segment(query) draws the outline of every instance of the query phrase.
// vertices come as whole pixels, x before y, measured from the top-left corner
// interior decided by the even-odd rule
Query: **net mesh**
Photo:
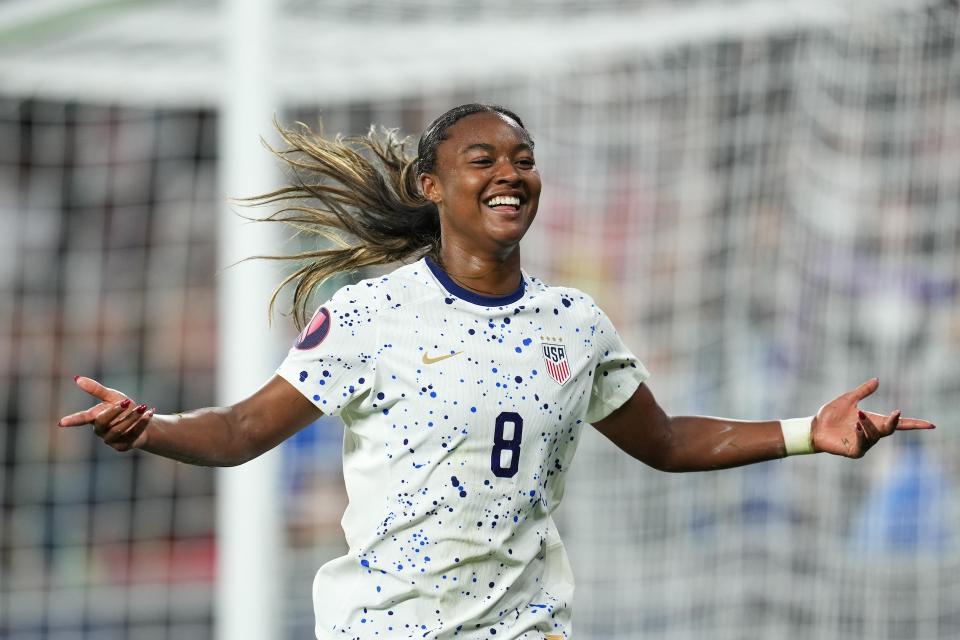
[[[374,122],[415,132],[452,105],[478,100],[505,103],[525,119],[536,141],[544,189],[538,221],[522,247],[526,269],[552,283],[578,286],[595,296],[652,373],[651,388],[667,411],[763,418],[808,415],[837,394],[876,374],[882,387],[866,407],[928,417],[942,427],[934,433],[900,434],[857,462],[817,455],[714,473],[671,475],[648,470],[587,429],[557,519],[577,576],[575,635],[584,638],[951,638],[960,634],[957,482],[956,394],[960,389],[960,249],[960,25],[955,7],[945,2],[829,27],[671,44],[655,50],[591,57],[561,72],[466,85],[454,91],[288,109],[283,120],[323,121],[327,132],[362,133]],[[211,481],[206,471],[141,456],[119,456],[84,434],[49,428],[58,413],[81,402],[68,376],[87,371],[151,399],[164,411],[213,401],[214,113],[81,106],[5,99],[0,106],[0,213],[3,217],[2,283],[4,395],[2,569],[0,576],[0,633],[12,637],[204,637],[210,626]],[[310,580],[318,565],[342,551],[338,427],[324,421],[285,444],[286,546],[285,625],[289,638],[311,635]],[[342,19],[414,10],[419,3],[324,4]],[[290,2],[288,9],[310,15],[311,6]]]
[[[0,105],[0,211],[2,218],[3,265],[0,286],[1,387],[3,520],[0,526],[0,636],[11,639],[44,638],[208,637],[214,548],[212,540],[213,487],[210,471],[142,455],[121,456],[96,443],[86,429],[56,430],[58,416],[80,409],[86,402],[70,377],[81,372],[137,397],[148,398],[162,411],[211,404],[213,381],[214,308],[212,260],[215,234],[213,179],[215,145],[210,114],[138,111],[116,108],[5,100]]]
[[[700,0],[593,0],[587,3],[580,0],[491,0],[487,2],[447,2],[435,0],[405,0],[401,2],[390,2],[382,0],[284,0],[285,13],[303,16],[319,16],[351,20],[399,20],[413,24],[422,23],[425,14],[432,20],[458,20],[482,18],[501,18],[506,14],[513,18],[574,18],[589,15],[620,14],[645,10],[703,5],[708,4]],[[719,0],[710,4],[715,6],[744,4],[744,0]]]

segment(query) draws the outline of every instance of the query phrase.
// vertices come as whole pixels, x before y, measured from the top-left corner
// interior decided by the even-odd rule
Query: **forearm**
[[[669,416],[658,404],[646,384],[641,384],[630,398],[611,414],[594,424],[598,430],[626,453],[656,469],[673,472],[714,470],[744,465],[797,454],[825,452],[852,458],[861,457],[874,442],[898,429],[931,429],[935,426],[925,420],[901,417],[898,410],[888,416],[861,411],[856,404],[875,391],[879,381],[873,379],[821,407],[815,416],[782,421],[746,421],[700,416]]]
[[[62,417],[58,423],[59,427],[75,427],[92,424],[95,432],[104,442],[118,451],[138,449],[183,462],[207,466],[232,466],[241,464],[269,450],[324,414],[280,375],[275,375],[252,395],[227,408],[208,408],[172,415],[157,415],[144,404],[131,408],[132,399],[117,390],[105,387],[91,378],[77,376],[75,380],[80,388],[101,401],[94,407]]]
[[[729,468],[784,457],[786,452],[780,421],[743,421],[701,416],[667,417],[662,429],[664,436],[662,455],[658,467],[670,472],[702,471]]]
[[[211,407],[173,415],[154,415],[144,433],[145,442],[138,448],[154,454],[191,464],[206,466],[236,466],[258,455],[244,436],[242,426],[234,408]]]

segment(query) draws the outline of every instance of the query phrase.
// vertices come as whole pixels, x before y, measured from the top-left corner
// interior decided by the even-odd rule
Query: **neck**
[[[507,295],[517,290],[521,280],[520,251],[518,244],[501,254],[483,255],[468,251],[455,243],[443,243],[440,252],[440,266],[460,286],[477,293],[494,296]]]

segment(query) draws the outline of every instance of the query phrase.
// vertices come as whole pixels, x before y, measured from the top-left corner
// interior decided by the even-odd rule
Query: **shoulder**
[[[591,295],[575,287],[550,285],[537,277],[529,275],[525,271],[524,276],[527,282],[529,300],[554,307],[558,314],[571,315],[594,322],[598,321],[604,314]]]
[[[377,278],[370,278],[340,287],[321,305],[320,310],[326,309],[331,314],[344,318],[352,317],[357,318],[364,316],[369,317],[375,316],[380,312],[383,296],[383,288]]]
[[[402,266],[390,272],[366,278],[342,287],[333,293],[323,307],[351,310],[355,313],[373,316],[385,311],[399,309],[405,305],[436,294],[424,272],[421,260],[414,263]]]

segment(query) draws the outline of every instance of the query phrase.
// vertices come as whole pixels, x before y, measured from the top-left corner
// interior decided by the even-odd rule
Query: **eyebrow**
[[[487,143],[476,143],[463,148],[459,153],[467,153],[474,150],[479,150],[486,151],[491,153],[495,151],[495,147]],[[522,142],[514,147],[513,151],[524,150],[532,151],[532,145]]]

